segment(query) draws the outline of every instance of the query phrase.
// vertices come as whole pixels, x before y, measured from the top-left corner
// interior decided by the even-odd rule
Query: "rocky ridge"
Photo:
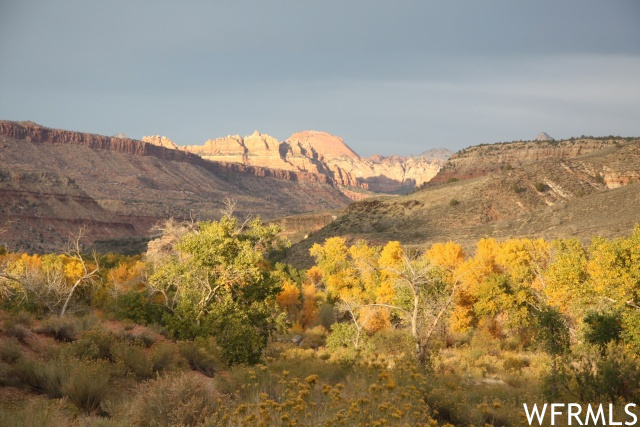
[[[625,138],[596,138],[582,137],[565,140],[519,141],[514,142],[478,145],[469,147],[459,151],[450,157],[428,185],[443,183],[453,180],[467,179],[482,176],[501,169],[509,169],[549,159],[569,159],[618,145],[623,142]]]
[[[413,157],[394,156],[390,157],[376,156],[362,158],[339,137],[321,131],[306,131],[294,133],[286,140],[281,142],[270,136],[256,131],[251,135],[246,136],[232,135],[206,141],[204,145],[190,145],[183,148],[187,151],[196,154],[207,160],[268,167],[293,171],[305,171],[328,176],[342,187],[348,187],[366,189],[376,192],[385,192],[389,193],[406,191],[429,180],[435,176],[451,152],[441,148],[433,158],[426,154]],[[362,193],[346,190],[345,194],[357,199],[362,197]]]
[[[226,197],[237,199],[237,213],[242,216],[250,214],[271,218],[299,213],[340,208],[346,206],[350,200],[338,188],[335,181],[324,175],[229,163],[210,162],[194,154],[142,141],[45,128],[29,122],[0,121],[0,227],[11,230],[0,236],[0,244],[8,244],[12,249],[32,251],[62,250],[70,231],[86,225],[92,230],[85,243],[89,244],[97,240],[131,238],[145,236],[153,225],[169,217],[181,219],[214,219],[220,216]]]
[[[141,141],[153,144],[159,146],[171,149],[179,150],[180,148],[170,139],[164,136],[155,135],[153,136],[143,136]]]
[[[150,156],[166,160],[190,163],[219,173],[230,174],[237,173],[300,182],[306,181],[313,182],[320,182],[331,185],[336,185],[335,181],[325,174],[316,174],[311,171],[292,171],[262,166],[240,165],[233,163],[206,161],[202,157],[184,150],[179,150],[165,146],[175,143],[165,137],[146,137],[147,141],[124,138],[119,138],[87,133],[47,128],[31,122],[16,122],[0,120],[0,135],[15,139],[38,143],[64,144],[85,146],[92,149],[107,150],[131,155]]]

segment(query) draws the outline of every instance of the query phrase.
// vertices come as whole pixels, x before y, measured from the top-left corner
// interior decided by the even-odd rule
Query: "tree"
[[[273,316],[276,296],[281,290],[281,286],[270,271],[270,267],[264,256],[266,251],[284,244],[279,236],[280,228],[275,225],[265,225],[258,218],[240,224],[236,218],[227,213],[220,221],[200,222],[178,239],[170,252],[156,261],[149,282],[154,292],[160,294],[170,313],[164,317],[168,327],[178,338],[190,338],[213,335],[221,348],[222,357],[230,364],[239,363],[256,363],[275,324]]]
[[[371,246],[364,241],[359,241],[354,245],[347,247],[345,239],[340,237],[328,238],[323,245],[315,244],[310,251],[311,255],[315,257],[320,274],[314,274],[322,278],[327,290],[328,300],[341,302],[336,306],[354,322],[359,334],[363,329],[370,333],[390,327],[389,307],[384,306],[393,299],[393,288],[382,273],[379,265],[381,254],[381,247]]]
[[[517,331],[524,331],[533,324],[533,315],[546,305],[544,290],[546,287],[544,273],[549,261],[548,245],[544,240],[518,239],[510,239],[503,242],[497,242],[491,238],[478,241],[476,256],[462,263],[460,269],[470,271],[463,281],[454,315],[456,329],[463,330],[475,325],[483,318],[497,321],[496,325]]]
[[[324,245],[315,244],[310,251],[315,258],[329,295],[338,301],[337,307],[347,315],[353,326],[355,348],[359,346],[363,332],[372,332],[390,327],[392,312],[406,319],[416,343],[416,354],[424,362],[428,343],[452,306],[460,284],[460,279],[464,274],[457,271],[465,257],[461,247],[451,242],[435,245],[423,255],[417,256],[406,253],[398,241],[390,241],[382,248],[367,245],[362,240],[347,249],[345,238],[335,237],[326,240]]]
[[[459,289],[461,279],[466,273],[459,273],[458,268],[462,265],[465,255],[461,246],[452,242],[434,244],[426,253],[420,256],[412,256],[403,250],[398,252],[397,248],[401,248],[398,242],[389,242],[396,255],[390,258],[395,261],[386,263],[384,268],[394,277],[398,296],[395,308],[403,311],[410,316],[411,333],[416,343],[416,354],[422,363],[426,363],[428,345],[433,335],[452,306]]]
[[[81,252],[81,240],[84,234],[85,229],[79,231],[71,243],[71,247],[66,254],[31,255],[25,254],[15,254],[8,259],[0,272],[0,292],[5,298],[20,299],[34,305],[36,309],[44,310],[64,316],[71,306],[79,288],[85,287],[95,284],[100,268],[95,256],[92,262],[84,258]]]
[[[76,236],[73,242],[73,246],[71,250],[71,262],[66,265],[65,270],[66,276],[75,281],[69,290],[68,294],[60,313],[61,317],[65,315],[67,308],[76,289],[82,285],[94,283],[95,278],[100,270],[96,257],[94,256],[95,265],[90,265],[85,261],[81,254],[81,240],[85,231],[81,230]]]

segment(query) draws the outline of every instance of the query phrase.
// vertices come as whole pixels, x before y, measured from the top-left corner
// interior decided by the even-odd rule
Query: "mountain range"
[[[584,137],[559,140],[540,136],[533,140],[470,146],[452,155],[447,149],[433,150],[411,157],[361,157],[338,137],[319,131],[297,132],[283,142],[257,131],[247,137],[229,136],[206,141],[202,146],[179,146],[166,137],[151,136],[136,140],[120,135],[112,137],[43,127],[31,122],[0,121],[0,243],[13,249],[33,252],[60,251],[71,235],[83,227],[88,230],[83,239],[88,249],[123,252],[141,249],[154,226],[171,217],[183,220],[218,219],[228,200],[234,199],[238,216],[256,215],[283,225],[294,244],[284,255],[287,261],[302,267],[309,265],[308,247],[331,236],[346,236],[352,243],[359,239],[382,243],[392,239],[417,248],[436,241],[457,240],[468,250],[481,237],[541,236],[546,238],[575,237],[586,242],[593,234],[611,237],[626,234],[640,219],[640,138],[605,137]]]
[[[107,242],[103,249],[116,250],[109,242],[119,245],[148,236],[151,228],[166,218],[191,219],[218,219],[228,197],[236,200],[236,212],[240,215],[258,215],[268,219],[294,214],[343,208],[353,200],[373,195],[368,182],[354,170],[347,170],[337,165],[344,158],[361,167],[370,166],[369,174],[382,172],[371,165],[385,164],[385,159],[363,160],[339,138],[320,132],[299,133],[297,143],[281,142],[259,133],[243,138],[229,137],[211,141],[225,141],[228,147],[210,141],[200,148],[180,147],[165,137],[145,137],[140,141],[121,135],[113,137],[48,128],[29,122],[0,121],[0,231],[0,241],[14,249],[37,252],[59,250],[74,231],[83,226],[90,229],[85,243]],[[415,158],[393,158],[396,169],[390,168],[386,180],[396,184],[388,189],[411,188],[413,182],[430,178],[445,160],[422,156]],[[415,178],[409,178],[403,162],[425,162],[427,178],[419,178],[416,168],[412,169]],[[290,145],[297,147],[298,151],[285,151]],[[446,157],[447,151],[435,153]]]
[[[393,156],[387,157],[376,155],[366,158],[359,155],[346,144],[342,138],[321,131],[305,131],[295,133],[284,141],[279,141],[272,136],[255,131],[253,134],[242,137],[238,135],[230,135],[220,138],[207,140],[203,145],[188,145],[181,148],[168,138],[157,136],[145,136],[142,140],[166,147],[181,149],[198,155],[207,160],[213,161],[274,168],[284,170],[309,172],[325,175],[335,180],[342,189],[355,188],[366,189],[373,192],[394,193],[406,192],[428,181],[435,175],[453,152],[446,149],[438,149],[430,150],[418,156]],[[345,193],[355,199],[360,199],[368,195],[347,190]]]

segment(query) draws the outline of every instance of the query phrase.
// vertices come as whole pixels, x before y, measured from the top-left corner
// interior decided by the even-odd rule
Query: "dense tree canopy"
[[[159,259],[148,281],[153,290],[162,296],[170,312],[164,316],[169,329],[179,338],[213,335],[221,346],[222,355],[228,363],[255,362],[259,357],[268,337],[274,326],[274,309],[275,297],[283,288],[272,274],[264,257],[265,252],[281,244],[278,234],[280,229],[275,225],[266,226],[258,218],[241,225],[236,217],[226,215],[219,221],[201,222],[177,241],[173,252]]]

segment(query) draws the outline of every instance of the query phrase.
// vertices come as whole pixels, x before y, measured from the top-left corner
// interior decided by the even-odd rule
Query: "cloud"
[[[200,0],[178,3],[166,0],[126,2],[46,1],[26,0],[0,6],[0,117],[37,120],[49,126],[107,133],[124,132],[133,136],[161,133],[187,144],[230,133],[250,133],[256,128],[282,139],[299,130],[311,128],[336,133],[362,154],[418,153],[430,147],[445,146],[456,149],[471,144],[532,137],[542,129],[557,137],[583,134],[640,134],[636,111],[640,111],[640,27],[635,24],[640,13],[640,2],[558,1],[542,0],[525,4],[497,0],[442,2],[411,1],[385,2],[327,0],[323,2],[206,1]]]

